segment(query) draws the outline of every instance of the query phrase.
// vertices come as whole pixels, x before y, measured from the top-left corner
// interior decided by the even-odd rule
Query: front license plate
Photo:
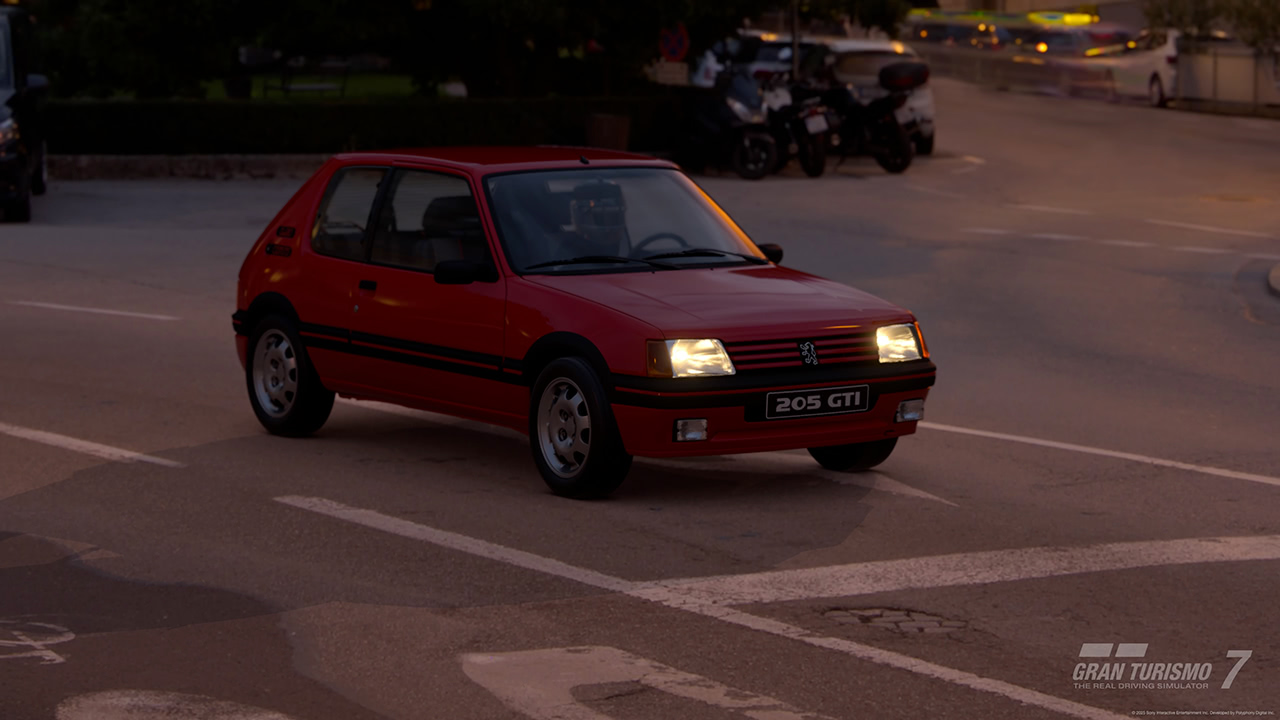
[[[766,398],[765,417],[770,420],[864,412],[869,409],[869,385],[858,385],[810,390],[782,391],[768,393]]]
[[[815,114],[805,118],[805,122],[806,128],[810,134],[819,134],[827,131],[830,128],[824,115]]]

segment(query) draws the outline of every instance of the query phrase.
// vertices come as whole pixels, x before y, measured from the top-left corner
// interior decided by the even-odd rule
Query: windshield
[[[13,70],[8,21],[4,18],[0,16],[0,88],[13,88]]]
[[[512,268],[518,273],[613,272],[665,270],[683,267],[766,262],[750,240],[695,184],[679,171],[659,168],[614,168],[527,172],[488,177],[487,187],[499,235]]]

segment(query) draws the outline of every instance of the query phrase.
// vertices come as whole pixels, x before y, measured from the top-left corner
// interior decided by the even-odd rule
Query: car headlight
[[[0,143],[5,143],[19,138],[18,127],[15,121],[10,119],[0,121]]]
[[[678,339],[661,341],[648,341],[648,368],[651,375],[675,378],[726,375],[733,375],[736,371],[728,355],[720,341],[715,339]]]
[[[899,324],[880,327],[876,332],[879,351],[879,359],[881,363],[910,361],[920,359],[925,356],[922,347],[923,343],[917,334],[917,326],[910,324]]]

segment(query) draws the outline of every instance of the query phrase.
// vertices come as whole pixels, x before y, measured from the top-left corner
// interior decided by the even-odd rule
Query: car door
[[[368,236],[375,205],[383,181],[390,177],[389,166],[351,166],[338,169],[330,178],[311,223],[308,242],[304,245],[297,279],[288,295],[298,315],[301,333],[310,358],[328,388],[337,391],[347,391],[367,375],[360,357],[350,352],[349,337],[355,318],[359,312],[356,289],[365,265]]]
[[[519,427],[526,411],[523,390],[513,374],[503,372],[503,347],[506,287],[494,261],[493,250],[468,177],[445,171],[397,167],[383,193],[368,252],[368,260],[352,289],[360,309],[353,324],[352,347],[367,359],[369,373],[364,380],[368,393],[398,402]],[[433,275],[438,264],[450,261],[467,261],[484,270],[481,277],[467,284],[440,284]]]

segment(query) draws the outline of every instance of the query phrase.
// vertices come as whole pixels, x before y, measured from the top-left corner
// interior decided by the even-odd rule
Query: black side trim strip
[[[248,312],[243,310],[237,310],[232,316],[233,327],[237,335],[243,335],[247,336],[251,329],[246,326],[248,318]]]
[[[350,333],[347,329],[310,323],[300,322],[298,328],[301,332],[313,335],[319,335],[336,338],[346,341],[350,339]]]
[[[343,341],[310,337],[304,339],[305,345],[310,348],[323,349],[377,359],[486,379],[509,384],[524,385],[522,377],[505,373],[496,367],[486,368],[401,352],[394,350],[353,344]]]
[[[364,343],[413,352],[436,355],[453,359],[485,364],[499,369],[502,365],[502,358],[497,355],[493,355],[389,337],[353,331],[350,334],[350,341]]]
[[[928,359],[907,362],[867,365],[848,363],[763,370],[754,370],[731,376],[696,378],[656,378],[614,374],[611,378],[613,385],[620,390],[631,389],[674,394],[734,390],[752,390],[785,386],[826,383],[843,384],[860,381],[936,372],[936,366]]]
[[[630,392],[622,388],[616,388],[611,399],[614,404],[655,409],[689,409],[729,407],[743,407],[746,421],[763,421],[767,391],[758,391],[720,395],[702,395],[656,396]],[[873,408],[881,395],[927,389],[934,385],[936,377],[932,375],[928,377],[875,383],[870,384],[870,403],[869,408]]]

